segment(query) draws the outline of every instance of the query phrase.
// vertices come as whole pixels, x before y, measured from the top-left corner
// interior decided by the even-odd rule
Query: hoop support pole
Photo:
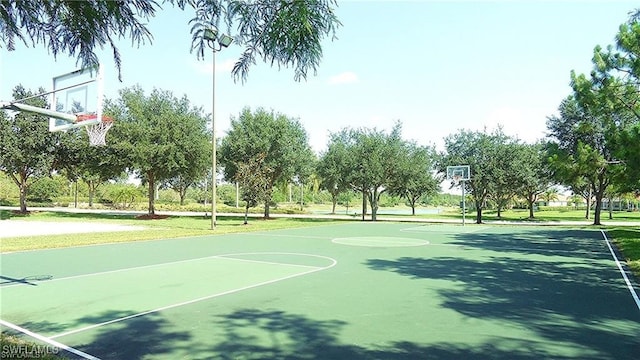
[[[20,103],[9,103],[11,104],[1,106],[4,109],[15,110],[39,114],[44,115],[51,117],[60,119],[71,123],[75,123],[77,119],[77,115],[59,112],[44,108],[29,105]]]
[[[462,225],[464,228],[465,224],[466,211],[465,196],[465,185],[464,180],[461,180],[462,186]]]

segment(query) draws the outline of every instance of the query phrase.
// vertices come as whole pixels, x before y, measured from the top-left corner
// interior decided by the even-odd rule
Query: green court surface
[[[604,231],[545,227],[526,227],[431,225],[370,223],[339,223],[308,228],[10,253],[1,255],[1,330],[60,349],[68,358],[101,359],[561,359],[632,359],[640,354],[640,304],[634,284],[611,252]]]

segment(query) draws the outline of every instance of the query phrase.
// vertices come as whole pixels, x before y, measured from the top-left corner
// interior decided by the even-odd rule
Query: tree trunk
[[[601,207],[602,209],[601,198],[599,201],[598,196],[596,193],[596,201],[594,213],[594,220],[593,225],[601,225]]]
[[[26,181],[27,180],[22,180],[20,186],[19,185],[20,199],[20,212],[23,213],[27,213],[27,206],[26,199],[28,188]]]
[[[377,221],[378,200],[379,194],[378,196],[377,189],[375,189],[370,193],[369,200],[371,207],[371,220],[373,221]]]
[[[415,209],[415,205],[417,201],[417,199],[412,198],[410,201],[410,202],[412,209],[412,216],[415,216],[416,214]]]
[[[150,173],[147,173],[148,181],[148,214],[151,215],[155,215],[155,182],[154,175],[152,172],[148,172]]]
[[[336,210],[337,200],[337,196],[333,194],[332,195],[332,209],[331,214],[335,214]]]
[[[612,220],[613,218],[612,213],[613,215],[613,198],[611,197],[609,197],[609,220]]]
[[[95,189],[93,180],[89,180],[88,184],[89,192],[89,207],[93,207],[93,201],[95,193]],[[78,182],[77,184],[77,180],[75,184],[77,191]]]
[[[183,187],[185,188],[180,189],[179,193],[180,201],[180,205],[182,206],[184,205],[184,201],[186,197],[186,192],[188,187]]]
[[[587,203],[587,209],[585,212],[584,218],[588,220],[589,220],[589,214],[591,210],[591,191],[589,191],[588,195],[584,197],[584,199]]]
[[[476,223],[478,224],[482,224],[482,203],[484,200],[482,201],[475,201],[476,213]],[[464,212],[464,209],[463,210]]]
[[[587,198],[585,198],[586,202],[586,208],[585,219],[589,219],[590,217],[590,209],[591,201],[590,196]]]
[[[602,179],[603,175],[599,175],[599,185],[598,189],[595,193],[595,200],[594,221],[593,225],[601,225],[601,220],[602,202],[607,185]]]
[[[300,194],[301,198],[300,203],[300,211],[303,211],[304,209],[304,189],[303,191],[304,186],[302,183],[301,186],[300,190],[301,190]]]
[[[497,209],[497,218],[500,219],[501,219],[501,206],[498,206]]]
[[[362,221],[365,221],[365,216],[367,211],[366,196],[366,192],[363,187],[362,196]]]
[[[533,219],[534,217],[534,210],[533,212],[534,200],[533,198],[530,194],[527,198],[529,210],[529,219]]]
[[[9,174],[12,179],[19,189],[20,203],[20,213],[27,213],[27,207],[26,198],[28,189],[27,180],[27,176],[20,172],[19,177],[16,177],[16,174]]]
[[[244,221],[244,225],[247,225],[248,223],[248,213],[249,207],[249,203],[247,200],[245,208]]]
[[[264,219],[269,219],[270,217],[270,213],[269,200],[267,200],[265,201],[264,214]]]

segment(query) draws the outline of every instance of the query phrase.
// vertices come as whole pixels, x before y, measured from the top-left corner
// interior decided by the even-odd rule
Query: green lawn
[[[100,232],[94,233],[90,236],[83,234],[70,234],[16,237],[0,239],[0,252],[5,252],[86,245],[117,242],[126,242],[170,238],[217,234],[223,234],[252,231],[259,231],[309,226],[330,222],[332,220],[314,219],[299,219],[279,218],[267,220],[251,218],[245,226],[242,217],[218,217],[216,229],[211,231],[211,217],[185,216],[172,216],[164,219],[144,220],[139,219],[132,215],[43,212],[34,212],[25,216],[10,215],[10,218],[30,221],[75,222],[94,222],[141,226],[146,229],[138,231]]]
[[[627,261],[632,271],[635,275],[637,279],[640,279],[640,228],[617,227],[608,230],[608,232],[613,238],[613,240],[620,250]]]

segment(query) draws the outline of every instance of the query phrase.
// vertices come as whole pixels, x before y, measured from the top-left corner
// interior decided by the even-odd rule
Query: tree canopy
[[[437,153],[433,147],[419,146],[412,142],[405,142],[401,149],[394,168],[389,189],[390,194],[399,196],[405,198],[407,202],[412,208],[412,215],[415,215],[415,209],[418,202],[423,196],[428,196],[436,194],[439,190],[441,179],[436,173],[435,175]]]
[[[18,187],[20,192],[20,212],[27,212],[26,196],[32,179],[49,176],[55,165],[56,153],[56,146],[59,134],[48,132],[48,118],[44,116],[30,113],[22,112],[9,116],[8,111],[0,111],[0,170],[6,173]],[[42,88],[35,92],[18,85],[13,90],[13,99],[23,99],[45,92]],[[48,107],[47,101],[44,96],[37,96],[24,101],[29,105],[41,107]]]
[[[163,9],[161,4],[169,4],[170,8],[194,12],[191,20],[192,50],[200,58],[204,57],[207,42],[204,37],[204,30],[210,27],[226,27],[244,51],[232,70],[236,79],[246,80],[250,66],[256,63],[256,59],[281,67],[293,67],[295,80],[306,78],[309,70],[316,71],[322,56],[321,41],[328,36],[335,40],[336,29],[341,25],[334,12],[337,2],[333,0],[293,1],[271,0],[167,0],[162,2],[142,0],[110,1],[44,0],[40,1],[0,1],[0,44],[10,51],[15,50],[18,41],[28,47],[44,46],[55,57],[64,54],[74,57],[85,66],[98,64],[96,49],[110,47],[119,75],[123,61],[117,42],[121,39],[130,39],[133,47],[153,42],[153,35],[146,24],[160,11],[172,11]]]
[[[575,97],[571,96],[564,100],[559,109],[559,116],[548,117],[547,126],[549,130],[550,140],[548,147],[555,178],[561,183],[570,186],[578,186],[582,183],[588,184],[590,193],[595,196],[596,205],[594,215],[594,225],[600,225],[600,214],[603,197],[607,188],[623,170],[624,166],[615,156],[616,152],[616,138],[618,127],[612,117],[611,113],[600,111],[596,108],[581,104]]]
[[[476,211],[476,220],[478,224],[482,223],[482,211],[486,207],[486,203],[502,176],[504,172],[500,154],[503,148],[514,140],[506,136],[499,127],[495,132],[462,130],[445,138],[445,151],[441,155],[438,166],[441,173],[445,173],[447,166],[469,165],[471,174],[470,180],[464,182],[465,189],[472,196]]]
[[[178,99],[169,91],[155,89],[147,96],[140,87],[120,89],[120,97],[114,102],[107,104],[105,111],[115,118],[115,126],[110,130],[113,134],[110,147],[127,159],[129,169],[134,171],[142,181],[148,185],[149,205],[149,214],[155,214],[154,201],[155,185],[179,176],[191,178],[197,177],[198,170],[204,172],[202,164],[206,163],[209,153],[210,144],[206,129],[206,120],[201,108],[192,107],[186,96]]]
[[[250,108],[244,108],[237,118],[232,118],[230,130],[222,140],[219,153],[219,160],[224,169],[224,178],[233,182],[238,171],[238,165],[263,157],[262,165],[270,170],[268,174],[269,180],[269,187],[273,188],[278,182],[290,182],[296,177],[301,177],[309,173],[315,159],[314,155],[308,143],[307,133],[298,119],[291,118],[279,113],[269,112],[261,108],[252,112]],[[269,218],[269,201],[265,201],[265,217]]]

